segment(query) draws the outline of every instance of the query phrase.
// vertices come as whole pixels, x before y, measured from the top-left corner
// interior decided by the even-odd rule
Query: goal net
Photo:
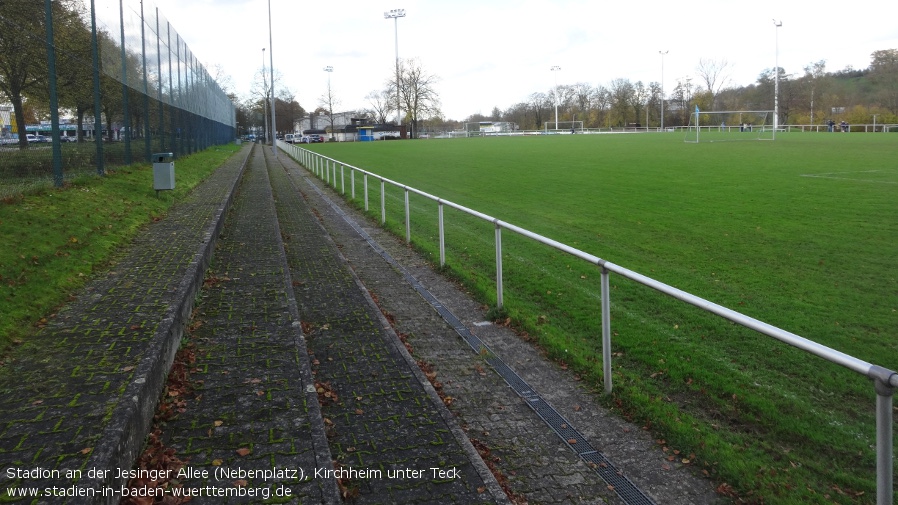
[[[772,122],[773,111],[700,111],[697,107],[695,112],[690,115],[689,125],[686,129],[684,141],[688,143],[757,140],[774,140],[776,136]]]
[[[557,123],[554,121],[546,121],[544,124],[544,131],[547,133],[551,132],[556,133],[582,133],[584,130],[583,121],[558,121]]]

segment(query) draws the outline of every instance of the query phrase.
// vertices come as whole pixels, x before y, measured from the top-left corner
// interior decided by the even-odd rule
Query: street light
[[[397,121],[397,128],[401,123],[401,114],[400,91],[399,65],[398,48],[398,18],[407,16],[404,9],[392,9],[384,13],[384,19],[394,19],[395,41],[396,67],[396,73]]]
[[[269,48],[272,48],[269,52],[271,80],[271,113],[272,145],[272,150],[274,158],[277,159],[276,132],[275,100],[274,89],[273,60],[273,49],[271,21],[271,1],[268,0],[269,18]]]
[[[775,27],[775,42],[776,40],[775,49],[775,86],[774,109],[774,114],[773,135],[775,138],[775,134],[778,127],[778,87],[779,77],[778,54],[778,29],[782,26],[782,22],[775,19],[773,19]]]
[[[664,55],[668,54],[669,50],[661,51],[659,49],[659,53],[661,56],[661,120],[660,124],[662,133],[664,130],[664,103],[665,99],[664,86]],[[648,124],[645,125],[648,127]]]
[[[328,73],[328,82],[327,91],[328,107],[330,116],[331,130],[331,141],[335,140],[334,139],[333,109],[330,74],[334,71],[332,66],[326,66],[323,70]]]
[[[555,79],[555,128],[557,131],[558,127],[558,91],[557,76],[557,72],[561,70],[560,66],[555,65],[550,68],[554,75]]]

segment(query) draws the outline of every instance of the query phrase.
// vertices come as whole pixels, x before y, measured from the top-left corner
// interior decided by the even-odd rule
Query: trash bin
[[[173,190],[175,187],[175,179],[173,153],[156,153],[152,155],[153,163],[153,176],[154,188],[157,192],[163,190]]]

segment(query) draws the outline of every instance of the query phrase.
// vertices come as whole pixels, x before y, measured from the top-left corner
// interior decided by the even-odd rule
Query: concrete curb
[[[178,286],[175,302],[170,305],[135,372],[132,380],[125,389],[112,413],[99,441],[85,465],[86,468],[131,468],[142,450],[156,408],[157,400],[165,386],[168,373],[180,344],[180,340],[191,314],[195,296],[202,284],[205,272],[210,262],[217,238],[224,221],[224,216],[232,201],[236,189],[253,149],[250,145],[236,178],[209,223],[200,245]],[[108,472],[108,476],[102,479],[84,479],[94,488],[110,487],[117,488],[126,484],[125,479],[116,479],[113,472]],[[71,503],[98,504],[118,504],[118,498],[98,496],[75,499]]]

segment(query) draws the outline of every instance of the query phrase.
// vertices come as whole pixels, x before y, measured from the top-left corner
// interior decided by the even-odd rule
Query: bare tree
[[[434,87],[439,78],[427,72],[419,61],[415,59],[406,59],[400,63],[400,95],[408,118],[411,123],[411,138],[417,138],[418,126],[419,121],[431,117],[440,115],[440,108],[439,96]]]
[[[330,80],[328,80],[326,91],[319,99],[319,106],[324,109],[329,121],[331,140],[334,140],[334,111],[336,107],[339,107],[340,103],[339,99],[336,96],[331,85]]]
[[[376,122],[381,124],[386,123],[387,117],[393,109],[391,105],[390,89],[385,89],[378,91],[372,91],[365,97],[368,102],[369,107],[367,111],[375,120]]]
[[[696,70],[706,87],[707,91],[711,93],[712,101],[712,109],[715,100],[720,91],[728,82],[730,78],[728,72],[729,63],[724,59],[716,60],[701,58]]]

